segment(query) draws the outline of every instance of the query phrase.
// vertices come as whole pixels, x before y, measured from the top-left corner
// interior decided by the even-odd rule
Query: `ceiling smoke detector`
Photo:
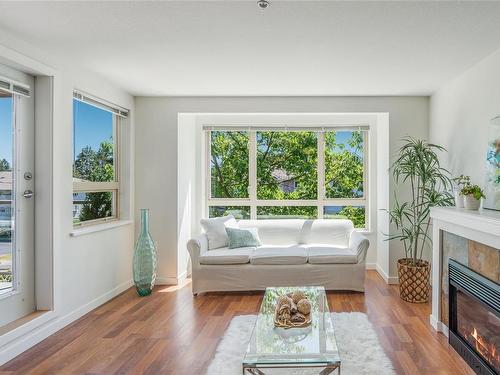
[[[268,8],[270,6],[270,2],[267,0],[258,0],[257,3],[259,8],[263,10]]]

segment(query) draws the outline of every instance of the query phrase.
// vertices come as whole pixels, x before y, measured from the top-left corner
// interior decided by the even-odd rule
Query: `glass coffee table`
[[[320,375],[327,375],[336,370],[340,373],[341,362],[337,346],[325,291],[323,287],[297,287],[287,288],[267,288],[263,300],[242,364],[243,375],[251,374],[256,375],[272,374],[272,369],[317,369]],[[275,305],[277,297],[295,290],[300,290],[304,292],[311,302],[312,307],[311,314],[312,322],[310,326],[305,328],[295,328],[287,329],[274,327],[274,321]]]

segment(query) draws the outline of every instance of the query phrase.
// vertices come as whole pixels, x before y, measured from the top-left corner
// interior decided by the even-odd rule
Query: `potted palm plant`
[[[429,285],[430,265],[428,261],[423,259],[424,251],[430,247],[431,239],[429,235],[430,223],[430,209],[434,206],[453,206],[454,197],[449,193],[452,184],[447,170],[441,167],[437,153],[442,151],[446,151],[443,147],[410,137],[403,138],[404,145],[399,149],[399,156],[390,167],[396,186],[406,185],[410,190],[410,199],[401,198],[397,192],[403,189],[396,189],[394,206],[389,212],[390,221],[394,226],[397,232],[388,236],[388,240],[398,240],[402,242],[406,257],[398,260],[398,269],[400,297],[405,301],[419,303],[427,302],[429,297]]]

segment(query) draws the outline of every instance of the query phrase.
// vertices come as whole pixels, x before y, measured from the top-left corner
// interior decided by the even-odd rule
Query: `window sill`
[[[54,311],[50,310],[44,311],[39,310],[19,319],[0,327],[0,336],[2,340],[5,345],[21,337],[46,324],[57,317]]]
[[[100,224],[93,225],[85,227],[77,228],[70,232],[70,237],[76,237],[85,235],[93,233],[107,230],[132,224],[133,222],[130,220],[119,220],[111,222]]]

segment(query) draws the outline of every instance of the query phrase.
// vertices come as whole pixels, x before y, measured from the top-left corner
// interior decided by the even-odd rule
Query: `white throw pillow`
[[[226,232],[226,227],[233,228],[239,228],[238,224],[233,215],[231,215],[216,218],[204,219],[201,220],[201,224],[207,236],[208,240],[208,249],[210,250],[214,249],[228,246],[228,236]]]

